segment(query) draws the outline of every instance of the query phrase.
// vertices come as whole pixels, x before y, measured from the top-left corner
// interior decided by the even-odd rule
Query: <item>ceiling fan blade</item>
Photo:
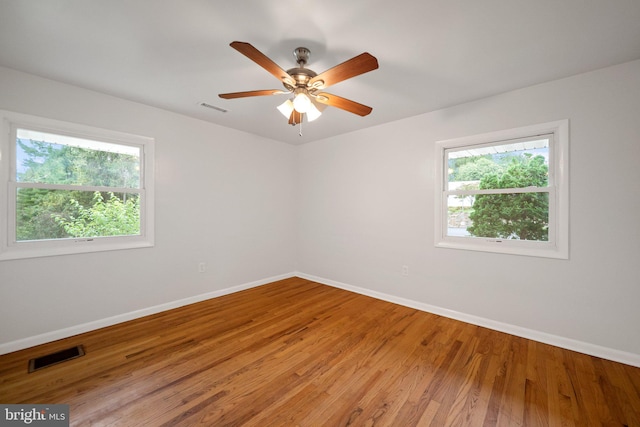
[[[299,113],[298,111],[294,110],[293,110],[291,114],[288,122],[290,125],[294,125],[298,124],[302,122],[302,119],[303,113]]]
[[[237,41],[231,42],[230,46],[256,63],[280,80],[292,86],[295,86],[295,80],[284,70],[269,58],[249,43]]]
[[[320,89],[325,88],[350,78],[369,72],[378,68],[378,62],[376,58],[368,53],[365,52],[332,68],[321,73],[310,80],[307,86]]]
[[[319,93],[315,98],[315,100],[321,103],[331,106],[339,108],[344,110],[361,116],[365,116],[371,113],[372,108],[354,101],[334,95],[326,93]]]
[[[262,96],[283,94],[290,93],[282,90],[256,90],[254,91],[249,91],[229,93],[219,94],[219,97],[226,99],[231,99],[247,97]]]

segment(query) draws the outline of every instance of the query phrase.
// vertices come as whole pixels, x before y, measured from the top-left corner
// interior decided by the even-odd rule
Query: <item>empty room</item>
[[[71,0],[0,0],[0,425],[147,426],[640,426],[640,1],[378,1],[294,0],[289,2],[194,0],[186,2]]]

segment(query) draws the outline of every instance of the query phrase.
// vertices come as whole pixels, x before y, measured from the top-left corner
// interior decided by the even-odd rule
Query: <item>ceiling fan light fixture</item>
[[[325,106],[321,104],[317,104],[311,100],[309,107],[305,113],[308,121],[310,122],[315,120],[321,116]],[[288,119],[291,115],[294,110],[294,102],[290,99],[288,99],[276,108],[281,112],[281,114]]]
[[[293,105],[295,110],[300,113],[306,113],[309,109],[312,104],[311,100],[307,94],[303,91],[297,91],[293,101]]]

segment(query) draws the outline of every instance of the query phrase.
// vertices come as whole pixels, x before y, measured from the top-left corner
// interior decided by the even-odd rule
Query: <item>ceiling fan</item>
[[[319,74],[306,67],[311,52],[306,47],[298,47],[293,52],[298,66],[286,71],[249,43],[234,41],[229,45],[262,67],[282,82],[286,90],[270,89],[219,94],[220,98],[229,99],[258,96],[285,94],[293,94],[293,98],[286,101],[277,108],[289,119],[289,124],[294,125],[301,123],[306,113],[308,121],[315,120],[326,106],[333,106],[361,116],[365,116],[372,112],[372,108],[354,101],[321,91],[327,87],[378,68],[378,63],[375,57],[365,52],[334,67]]]

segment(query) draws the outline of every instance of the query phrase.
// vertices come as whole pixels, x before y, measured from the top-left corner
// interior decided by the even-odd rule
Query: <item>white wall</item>
[[[297,268],[306,274],[333,283],[430,306],[519,328],[570,340],[622,352],[640,362],[640,60],[528,88],[299,147],[299,218]],[[570,260],[559,260],[434,248],[434,141],[557,120],[570,119]],[[409,277],[401,276],[401,265],[409,265]]]
[[[101,94],[0,68],[0,109],[156,137],[156,247],[145,249],[0,262],[0,349],[11,350],[83,325],[100,325],[100,321],[203,295],[208,295],[298,271],[311,277],[404,301],[584,343],[640,357],[640,196],[640,60],[625,64],[516,91],[330,139],[295,147]],[[435,248],[433,243],[434,141],[550,121],[570,119],[570,260],[556,260]],[[207,273],[196,273],[200,260],[209,264]],[[401,265],[409,265],[409,277],[401,276]]]
[[[84,325],[99,326],[101,321],[158,306],[294,272],[294,235],[295,147],[124,100],[6,69],[0,67],[0,109],[29,114],[152,137],[156,139],[156,245],[152,248],[0,262],[0,347],[11,350],[49,338],[60,337],[54,332]],[[207,262],[206,273],[197,273],[198,262]]]

